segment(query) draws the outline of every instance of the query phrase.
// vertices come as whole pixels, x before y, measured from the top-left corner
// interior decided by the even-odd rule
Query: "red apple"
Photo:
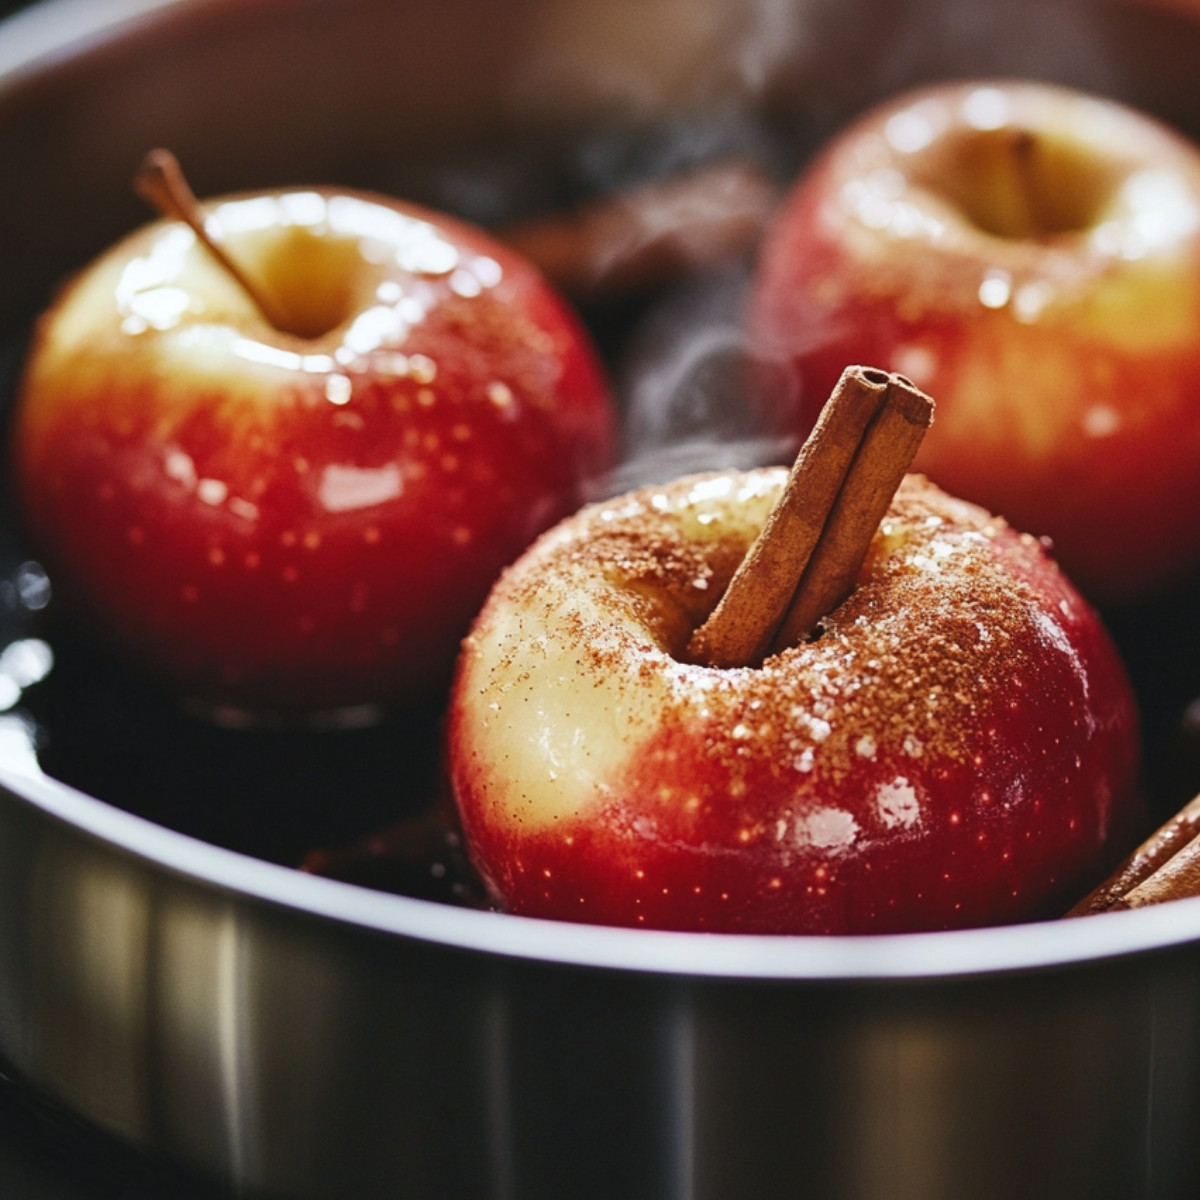
[[[582,502],[588,479],[608,467],[613,447],[613,410],[597,359],[577,320],[532,267],[482,232],[440,215],[374,195],[298,189],[219,199],[207,210],[223,246],[282,312],[272,325],[183,222],[163,220],[132,234],[77,276],[39,324],[20,394],[14,435],[17,484],[33,538],[52,572],[57,596],[184,697],[211,710],[302,712],[409,699],[449,680],[457,645],[498,571],[547,526]]]
[[[519,915],[669,929],[770,933],[864,933],[937,929],[1016,921],[1060,913],[1109,867],[1139,821],[1137,719],[1124,670],[1097,617],[1033,538],[910,475],[876,534],[854,591],[823,621],[820,635],[751,667],[714,668],[685,661],[691,632],[710,612],[784,485],[782,468],[691,477],[592,505],[546,534],[500,578],[463,648],[448,724],[449,763],[467,845],[497,905]]]
[[[805,432],[846,361],[868,361],[905,374],[939,399],[939,416],[915,465],[948,490],[1003,515],[1017,527],[1052,538],[1059,563],[1092,597],[1103,601],[1139,599],[1162,588],[1200,563],[1200,155],[1189,142],[1150,119],[1106,100],[1051,86],[1017,81],[944,85],[902,97],[865,115],[831,144],[795,186],[763,248],[749,319],[749,337],[769,404]]]

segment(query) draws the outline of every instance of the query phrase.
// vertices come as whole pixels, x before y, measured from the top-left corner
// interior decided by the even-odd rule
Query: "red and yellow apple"
[[[588,481],[609,467],[614,441],[613,409],[596,355],[576,318],[531,266],[484,233],[449,218],[373,195],[299,189],[215,200],[206,216],[224,247],[283,313],[272,325],[184,223],[164,219],[130,235],[75,278],[39,323],[20,392],[14,435],[16,484],[33,538],[63,603],[187,700],[214,711],[294,713],[407,700],[448,682],[459,640],[497,573],[542,530],[583,501]]]
[[[974,501],[1036,535],[1050,537],[1060,564],[1091,597],[1108,602],[1147,597],[1200,564],[1200,152],[1188,141],[1145,116],[1110,101],[1044,84],[1002,81],[943,85],[905,95],[866,114],[833,141],[795,185],[762,249],[749,317],[749,337],[764,397],[805,433],[845,362],[867,361],[904,374],[938,397],[940,414],[914,465],[952,493]]]
[[[1139,818],[1137,717],[1125,671],[1097,616],[1033,538],[910,475],[875,535],[853,593],[823,621],[819,635],[750,667],[715,668],[686,661],[690,634],[709,615],[784,486],[784,469],[694,476],[591,505],[545,534],[500,578],[463,646],[448,722],[448,761],[467,846],[497,906],[518,914],[585,922],[670,929],[768,933],[867,933],[966,927],[1058,914],[1102,875],[1132,838]]]

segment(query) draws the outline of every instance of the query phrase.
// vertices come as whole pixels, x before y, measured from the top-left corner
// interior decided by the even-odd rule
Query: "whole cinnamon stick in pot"
[[[1200,796],[1197,796],[1169,821],[1157,830],[1131,853],[1108,878],[1069,910],[1067,917],[1134,908],[1200,895]]]
[[[496,231],[503,241],[529,258],[560,288],[575,297],[593,299],[657,287],[750,253],[757,245],[778,201],[778,187],[762,168],[749,159],[729,159],[608,195],[578,210],[511,225]]]

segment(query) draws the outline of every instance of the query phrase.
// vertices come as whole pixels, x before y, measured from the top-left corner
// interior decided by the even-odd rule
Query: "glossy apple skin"
[[[406,703],[448,683],[458,643],[498,571],[548,525],[580,504],[589,481],[607,468],[613,451],[613,409],[599,363],[577,320],[533,269],[482,232],[438,215],[373,196],[300,191],[216,202],[213,208],[232,252],[275,282],[275,291],[327,310],[303,317],[315,332],[298,337],[271,328],[180,224],[159,222],[112,249],[69,286],[37,328],[14,427],[17,486],[34,543],[50,567],[59,601],[190,702],[220,714],[304,713],[364,704]]]
[[[1036,541],[910,477],[885,521],[854,594],[827,619],[821,637],[753,668],[720,670],[679,661],[690,627],[711,607],[785,477],[780,470],[698,478],[587,509],[545,536],[501,578],[464,646],[447,731],[452,778],[469,850],[499,907],[528,916],[660,929],[779,934],[885,933],[990,925],[1059,915],[1109,869],[1140,827],[1137,714],[1123,668],[1098,618]],[[661,550],[654,567],[642,552],[648,533]]]
[[[1140,114],[1086,95],[1040,84],[1004,82],[942,86],[907,95],[870,112],[836,138],[795,185],[763,247],[748,321],[765,407],[805,433],[846,362],[865,362],[904,373],[938,399],[938,415],[914,465],[948,490],[1003,515],[1019,528],[1051,538],[1060,565],[1097,602],[1133,601],[1161,591],[1200,563],[1200,155],[1190,143]],[[1041,212],[1021,211],[1021,170],[1042,176],[1032,184]]]

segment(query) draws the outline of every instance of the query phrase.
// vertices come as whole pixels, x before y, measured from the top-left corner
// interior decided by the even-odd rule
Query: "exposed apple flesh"
[[[798,432],[806,431],[845,362],[868,361],[905,374],[939,399],[939,417],[915,464],[947,490],[1000,513],[1020,528],[1052,539],[1057,560],[1092,597],[1103,601],[1136,599],[1161,589],[1200,563],[1200,153],[1189,142],[1146,117],[1108,101],[1043,84],[999,82],[947,85],[904,96],[865,115],[835,139],[797,184],[763,248],[750,318],[750,337],[771,409],[789,412]]]
[[[457,644],[495,576],[538,532],[581,502],[588,480],[608,467],[613,447],[613,408],[595,356],[576,319],[533,269],[482,232],[438,215],[369,195],[300,190],[223,199],[209,208],[225,246],[277,301],[285,329],[274,328],[183,223],[164,220],[128,237],[75,279],[38,326],[14,428],[17,483],[34,539],[64,601],[183,696],[210,709],[297,712],[408,700],[448,681]]]
[[[521,915],[668,929],[795,934],[893,932],[996,924],[1058,914],[1102,875],[1132,838],[1139,819],[1137,718],[1125,671],[1099,621],[1036,540],[911,476],[902,486],[874,541],[854,592],[823,621],[821,635],[752,667],[713,668],[684,661],[690,633],[711,611],[784,485],[783,469],[692,477],[588,507],[543,536],[499,581],[463,647],[448,727],[451,775],[469,850],[497,905]]]

